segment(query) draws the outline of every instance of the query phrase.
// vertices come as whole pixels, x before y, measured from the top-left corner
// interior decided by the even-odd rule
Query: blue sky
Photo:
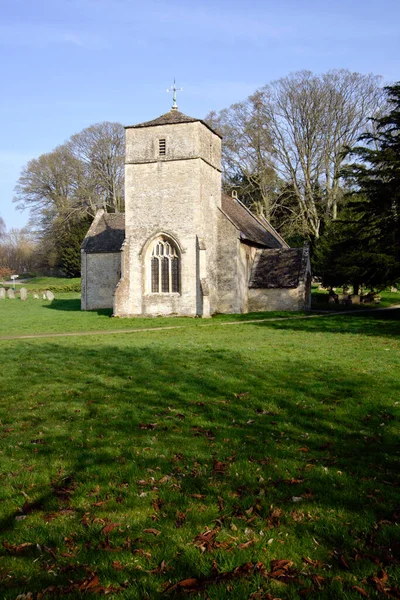
[[[0,212],[8,228],[25,226],[29,214],[16,211],[12,203],[13,191],[21,170],[28,160],[49,151],[89,125],[103,121],[118,121],[125,125],[152,119],[169,110],[172,98],[165,91],[176,76],[177,85],[184,88],[178,99],[179,109],[191,116],[203,117],[212,109],[219,110],[245,98],[258,87],[296,70],[307,69],[317,73],[333,68],[346,68],[354,71],[382,75],[385,82],[399,81],[400,31],[400,0],[197,0],[0,0],[0,48],[2,83],[0,111]]]

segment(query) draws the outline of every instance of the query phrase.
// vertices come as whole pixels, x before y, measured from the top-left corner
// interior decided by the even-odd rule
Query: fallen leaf
[[[225,472],[227,468],[227,464],[220,461],[217,461],[214,457],[213,459],[213,469],[215,473],[221,474]]]
[[[200,582],[198,579],[194,578],[188,578],[186,579],[181,581],[175,584],[170,590],[175,589],[179,588],[184,590],[187,592],[194,592],[198,591],[200,586]]]
[[[163,560],[159,566],[155,568],[148,571],[147,572],[151,574],[162,574],[166,572],[172,568],[168,566],[165,560]]]
[[[120,562],[118,561],[113,561],[112,565],[111,565],[115,570],[120,571],[124,569],[124,565]]]
[[[311,578],[320,590],[322,590],[326,580],[323,576],[317,574],[313,574],[312,573]]]
[[[242,543],[238,544],[238,548],[241,549],[245,549],[254,544],[256,542],[253,540],[249,540],[249,541]]]
[[[307,564],[312,566],[316,568],[317,567],[321,566],[321,561],[317,560],[313,560],[307,557],[304,557],[302,560]]]
[[[111,524],[107,524],[101,531],[101,532],[103,535],[107,535],[111,532],[117,527],[119,527],[122,525],[119,523],[109,523]]]
[[[99,501],[91,504],[92,507],[98,507],[102,506],[108,502],[108,500],[103,500],[105,501]]]
[[[353,589],[359,593],[364,597],[369,598],[369,596],[367,592],[362,588],[356,585],[351,588]]]
[[[81,591],[85,591],[90,590],[91,592],[95,592],[96,590],[92,588],[96,588],[100,586],[99,576],[93,574],[92,577],[89,578],[83,581],[79,586],[79,590]]]
[[[178,528],[182,527],[182,526],[185,521],[187,517],[187,513],[177,511],[176,515],[177,519],[175,523],[175,527]]]
[[[148,528],[143,530],[144,533],[152,534],[156,536],[160,535],[161,533],[162,532],[158,530],[153,528]]]
[[[152,558],[152,554],[140,548],[132,550],[132,554],[136,554],[144,557],[148,559],[150,559]]]
[[[381,593],[385,593],[386,591],[385,585],[388,581],[388,574],[382,569],[375,575],[370,577],[369,579],[371,583],[375,584],[377,590]]]
[[[19,554],[32,547],[35,544],[27,542],[18,545],[14,545],[9,543],[5,541],[3,541],[3,546],[7,551],[8,552],[14,554]]]
[[[220,547],[218,543],[215,542],[215,538],[218,534],[220,530],[220,527],[216,527],[212,530],[207,530],[203,533],[197,535],[194,541],[194,545],[200,549],[203,553],[207,551],[212,552],[215,547]]]
[[[158,482],[160,484],[161,484],[165,483],[171,479],[171,476],[167,475],[163,476]]]

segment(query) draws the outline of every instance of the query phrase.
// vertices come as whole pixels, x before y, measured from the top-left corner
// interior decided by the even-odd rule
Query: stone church
[[[152,121],[126,127],[125,196],[125,214],[111,214],[99,209],[82,245],[82,310],[113,308],[113,315],[121,317],[172,315],[208,317],[216,313],[241,313],[272,310],[304,310],[310,307],[311,272],[308,248],[290,248],[278,233],[264,218],[253,215],[238,199],[221,193],[221,137],[202,120],[186,116],[174,106],[169,112]]]

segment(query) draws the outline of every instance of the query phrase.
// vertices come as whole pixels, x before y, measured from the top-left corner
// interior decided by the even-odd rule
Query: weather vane
[[[176,110],[178,109],[177,102],[176,93],[179,92],[183,91],[183,88],[181,88],[177,89],[176,86],[175,79],[174,77],[174,82],[173,86],[172,86],[165,91],[169,92],[173,92],[173,101],[172,110]]]

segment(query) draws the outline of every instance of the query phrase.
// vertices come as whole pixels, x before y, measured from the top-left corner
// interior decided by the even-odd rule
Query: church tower
[[[171,111],[155,120],[126,128],[125,195],[125,239],[122,249],[121,278],[114,295],[114,316],[153,315],[182,315],[207,317],[217,310],[217,267],[218,215],[221,205],[221,137],[203,121],[189,117],[178,111],[175,104]]]

